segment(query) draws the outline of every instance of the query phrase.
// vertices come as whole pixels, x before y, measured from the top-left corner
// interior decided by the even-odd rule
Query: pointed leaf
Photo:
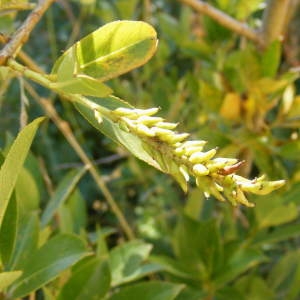
[[[2,264],[6,267],[8,265],[12,256],[15,246],[17,234],[18,220],[18,212],[17,201],[14,193],[12,196],[8,204],[0,231],[0,252]]]
[[[37,249],[39,234],[39,224],[37,214],[36,212],[32,212],[29,214],[24,216],[20,219],[20,223],[18,229],[16,243],[14,251],[12,255],[11,261],[9,264],[9,269],[21,269],[26,263],[28,258],[31,254],[33,252]]]
[[[18,176],[27,155],[33,139],[35,135],[37,129],[40,124],[44,119],[43,117],[36,119],[25,127],[18,135],[11,147],[2,166],[0,170],[0,227],[1,227],[7,206],[13,190],[15,186]]]
[[[15,187],[16,197],[18,202],[20,218],[23,214],[27,214],[31,211],[35,211],[39,210],[40,200],[40,195],[36,180],[35,182],[35,179],[32,174],[27,168],[23,167],[18,177]]]
[[[255,212],[259,227],[262,228],[279,225],[292,221],[296,219],[298,215],[297,207],[296,207],[295,203],[291,202],[286,204],[281,204],[286,200],[281,196],[275,196],[270,195],[263,197],[257,201],[256,206]]]
[[[68,299],[76,300],[97,299],[101,299],[105,296],[108,291],[110,287],[110,271],[107,262],[103,262],[102,260],[96,258],[92,258],[87,261],[84,265],[76,269],[68,281],[63,287],[57,299],[60,300],[70,300]]]
[[[184,215],[177,226],[174,238],[174,246],[177,257],[185,263],[192,273],[198,273],[199,278],[202,276],[212,276],[218,269],[223,259],[223,250],[220,241],[219,231],[215,220],[211,220],[203,222],[196,221],[185,216]]]
[[[274,243],[292,238],[298,236],[300,231],[300,224],[287,224],[289,225],[275,227],[271,232],[269,231],[264,232],[263,234],[259,235],[254,239],[253,243],[255,246]]]
[[[42,215],[41,220],[42,226],[46,226],[50,221],[53,216],[60,205],[69,197],[79,181],[86,171],[86,168],[83,168],[79,170],[73,170],[68,173],[63,179],[60,183],[55,192],[49,201]]]
[[[239,280],[235,283],[235,286],[238,291],[246,298],[243,298],[247,300],[258,299],[276,299],[274,291],[268,286],[266,281],[259,277],[252,274],[250,275],[244,276]]]
[[[111,297],[110,296],[109,300],[127,300],[131,299],[156,300],[171,300],[175,299],[180,292],[184,287],[184,285],[176,284],[165,282],[150,281],[152,282],[146,282],[133,285],[122,289]]]
[[[255,249],[248,248],[246,249],[242,249],[233,254],[232,256],[224,267],[222,271],[216,278],[214,281],[216,286],[223,286],[227,283],[234,279],[247,270],[252,267],[268,260],[266,256],[264,256],[262,252]]]
[[[300,293],[300,287],[299,283],[300,277],[300,250],[290,251],[286,255],[282,256],[278,262],[269,273],[268,282],[270,287],[277,292],[278,296],[280,294],[282,299],[299,299]]]
[[[9,295],[14,298],[22,297],[34,291],[52,280],[65,270],[74,264],[87,254],[85,245],[79,237],[66,234],[62,234],[56,236],[47,242],[42,247],[31,254],[28,258],[21,277],[16,281],[9,291]]]

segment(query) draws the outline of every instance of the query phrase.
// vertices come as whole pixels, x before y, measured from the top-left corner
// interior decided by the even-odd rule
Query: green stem
[[[66,93],[59,89],[54,86],[52,81],[49,76],[33,71],[22,65],[13,59],[9,58],[7,62],[7,66],[13,70],[19,73],[46,88],[53,91],[58,94],[62,97],[72,102],[76,102],[85,106],[95,111],[95,110],[99,112],[103,115],[110,119],[113,119],[113,117],[110,110],[104,107],[99,105],[85,97],[78,94],[72,94]]]

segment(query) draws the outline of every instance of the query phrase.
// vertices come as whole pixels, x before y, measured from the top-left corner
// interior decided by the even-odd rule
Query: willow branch
[[[40,98],[39,96],[31,86],[25,82],[25,86],[27,90],[31,95],[39,104],[43,109],[49,118],[54,122],[66,139],[85,165],[88,166],[88,170],[93,178],[96,184],[100,190],[103,194],[105,198],[119,222],[121,227],[126,235],[130,240],[134,239],[135,237],[134,233],[117,203],[113,196],[110,192],[101,176],[100,171],[86,154],[80,144],[77,140],[70,127],[68,123],[61,118],[57,113],[52,103],[45,99]],[[43,74],[43,70],[28,56],[21,50],[18,56],[26,63],[27,63],[31,70],[35,70],[35,72]],[[41,80],[37,82],[41,84]],[[47,79],[44,80],[47,82]]]
[[[106,185],[99,171],[90,159],[86,154],[78,141],[68,123],[61,118],[56,111],[52,103],[48,100],[40,97],[35,91],[29,84],[25,84],[27,90],[30,94],[39,104],[45,112],[48,117],[52,120],[59,129],[74,150],[80,158],[84,164],[88,167],[88,170],[99,188],[103,194],[105,198],[119,222],[121,227],[125,233],[129,240],[136,238],[124,215]]]
[[[287,23],[287,18],[288,18],[291,1],[289,0],[269,0],[267,3],[266,9],[264,10],[263,21],[261,32],[261,38],[264,42],[267,45],[275,40],[283,40],[285,30]]]
[[[214,20],[221,25],[242,36],[243,36],[261,46],[263,45],[263,42],[258,34],[248,26],[248,25],[238,21],[230,16],[208,4],[200,0],[177,0],[189,6],[199,13],[202,13],[210,17]]]
[[[43,15],[52,3],[55,0],[40,0],[38,5],[36,7],[28,16],[24,22],[15,33],[10,40],[0,52],[0,66],[5,65],[9,57],[15,57],[18,51],[28,39],[33,29]]]

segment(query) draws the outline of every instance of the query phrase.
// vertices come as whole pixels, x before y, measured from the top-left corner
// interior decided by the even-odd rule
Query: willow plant
[[[186,193],[188,188],[187,184],[190,178],[194,178],[196,185],[204,191],[206,197],[212,195],[221,202],[227,200],[233,205],[241,204],[251,207],[255,205],[247,200],[245,193],[251,193],[260,195],[269,193],[283,185],[284,180],[272,181],[267,181],[264,176],[252,179],[243,178],[235,173],[244,162],[233,158],[216,157],[217,149],[204,150],[206,142],[202,140],[188,140],[189,134],[175,131],[178,124],[168,122],[164,119],[156,115],[160,108],[139,109],[113,95],[113,91],[105,82],[144,64],[152,57],[156,50],[158,42],[156,32],[153,27],[146,23],[138,21],[116,21],[103,26],[85,37],[69,48],[55,63],[50,74],[40,74],[21,65],[15,60],[11,58],[6,62],[9,69],[20,73],[26,77],[59,94],[63,99],[73,102],[75,106],[88,121],[103,133],[125,147],[134,155],[163,172],[172,175]]]

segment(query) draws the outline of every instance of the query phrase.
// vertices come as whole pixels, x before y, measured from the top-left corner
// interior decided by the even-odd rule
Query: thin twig
[[[199,13],[202,13],[210,17],[220,24],[238,34],[245,37],[250,40],[261,46],[263,45],[263,42],[258,34],[253,30],[246,24],[238,21],[230,16],[208,4],[200,0],[177,0],[189,6]]]
[[[289,14],[290,4],[291,0],[268,0],[266,8],[264,11],[262,28],[260,35],[266,46],[275,40],[283,40],[284,32],[287,25],[287,18]]]
[[[59,117],[52,103],[48,100],[40,97],[30,85],[25,83],[25,87],[32,97],[41,105],[43,109],[59,129],[77,154],[86,166],[87,166],[90,173],[109,204],[111,208],[118,220],[128,239],[134,239],[135,236],[132,230],[116,201],[113,197],[106,185],[100,174],[99,170],[95,167],[93,163],[88,157],[80,145],[73,133],[68,123]]]
[[[44,181],[48,194],[51,196],[54,194],[54,189],[53,184],[49,175],[46,165],[44,161],[41,157],[38,157],[38,162],[41,172],[42,177]]]
[[[113,154],[109,156],[98,159],[93,161],[93,163],[95,166],[102,165],[110,164],[128,157],[128,155],[124,153],[125,154]],[[58,170],[83,167],[82,166],[82,163],[78,162],[69,162],[71,163],[66,163],[60,164],[54,169]]]
[[[1,4],[1,0],[0,3],[0,10],[1,14],[9,13],[17,11],[28,10],[34,9],[35,5],[36,6],[34,3],[9,3]]]
[[[5,64],[9,57],[15,57],[18,51],[28,39],[31,32],[42,16],[54,0],[40,0],[38,6],[29,14],[27,18],[15,33],[10,40],[0,52],[0,66]]]

